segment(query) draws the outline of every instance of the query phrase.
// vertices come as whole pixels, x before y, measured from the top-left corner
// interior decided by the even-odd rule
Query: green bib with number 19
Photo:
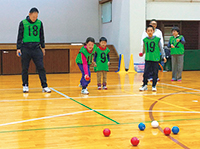
[[[160,61],[160,48],[159,46],[160,38],[159,38],[155,36],[154,38],[150,39],[146,37],[143,41],[144,41],[145,49],[145,60],[148,61]]]
[[[23,42],[25,43],[26,42],[40,42],[40,34],[41,22],[40,20],[36,20],[36,22],[32,23],[28,22],[26,19],[22,21],[24,26]]]

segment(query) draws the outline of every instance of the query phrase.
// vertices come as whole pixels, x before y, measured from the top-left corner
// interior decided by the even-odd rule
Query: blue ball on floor
[[[146,127],[144,123],[140,123],[138,126],[138,127],[142,132]]]
[[[172,130],[173,134],[178,134],[179,130],[180,129],[176,126],[172,127]]]

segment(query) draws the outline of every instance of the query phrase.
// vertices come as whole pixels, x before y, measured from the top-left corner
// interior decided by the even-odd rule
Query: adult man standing
[[[28,71],[30,60],[32,59],[35,64],[39,74],[39,76],[43,90],[41,91],[49,93],[52,91],[47,87],[46,73],[44,67],[43,60],[43,56],[45,56],[45,47],[44,36],[43,25],[41,21],[36,18],[38,18],[38,14],[39,12],[37,8],[31,8],[30,12],[29,10],[29,14],[25,19],[20,22],[18,34],[17,43],[17,56],[20,57],[21,55],[22,71],[23,93],[24,92],[25,93],[29,92],[28,83]]]
[[[155,30],[153,34],[153,36],[159,37],[161,40],[162,47],[164,47],[164,42],[162,32],[158,29],[157,28],[157,21],[154,19],[152,19],[149,24],[150,25],[152,25],[153,26]],[[149,36],[147,35],[146,31],[144,31],[142,35],[141,44],[143,48],[143,39]]]

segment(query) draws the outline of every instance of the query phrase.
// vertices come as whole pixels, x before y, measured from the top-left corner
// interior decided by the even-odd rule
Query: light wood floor
[[[143,92],[139,92],[139,88],[142,83],[142,73],[135,74],[133,73],[126,74],[108,73],[108,90],[97,90],[96,81],[96,74],[92,73],[92,81],[88,88],[90,95],[80,95],[81,90],[78,86],[81,73],[61,74],[48,74],[47,76],[49,87],[53,88],[51,94],[42,92],[38,75],[29,75],[30,85],[29,83],[30,91],[28,94],[23,94],[21,84],[21,75],[12,75],[0,76],[0,144],[0,148],[5,149],[99,149],[130,149],[134,148],[147,149],[176,149],[187,148],[198,149],[200,145],[200,129],[199,125],[200,121],[200,71],[183,71],[183,82],[171,82],[171,72],[160,72],[159,76],[161,80],[157,85],[157,93],[151,92],[151,84],[148,85],[148,91]],[[170,136],[165,136],[161,131],[166,127],[171,127],[177,126],[181,129],[178,135],[171,134]],[[138,137],[140,141],[139,145],[135,147],[131,145],[130,141],[132,137]],[[160,125],[159,129],[153,129],[150,122],[154,119],[158,121]],[[112,131],[110,137],[104,137],[102,132],[104,128],[108,128]],[[138,124],[141,122],[145,123],[146,127],[145,131],[139,131]]]

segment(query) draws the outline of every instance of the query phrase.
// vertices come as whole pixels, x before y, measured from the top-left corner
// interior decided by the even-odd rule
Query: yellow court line
[[[189,111],[196,112],[199,113],[197,111],[187,108],[173,104],[160,100],[151,98],[152,97],[148,97],[141,95],[141,97],[146,98],[151,100],[156,101],[169,105],[182,109],[188,110]],[[130,92],[124,91],[127,93],[134,95],[137,95],[135,94]]]

